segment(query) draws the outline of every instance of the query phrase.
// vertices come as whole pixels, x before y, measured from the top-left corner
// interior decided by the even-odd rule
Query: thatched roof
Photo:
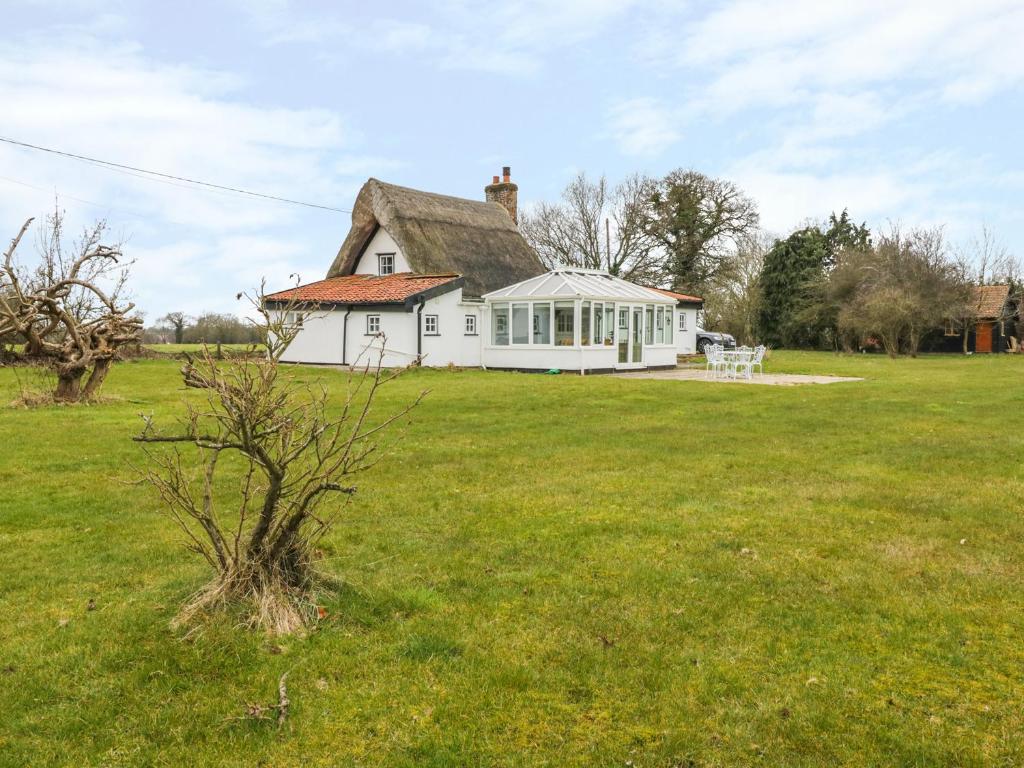
[[[458,273],[465,277],[464,295],[474,297],[543,273],[545,269],[536,254],[525,241],[507,212],[500,204],[451,197],[388,184],[371,177],[361,188],[353,208],[351,229],[328,273],[328,277],[352,274],[362,253],[379,227],[383,227],[396,242],[414,272],[423,274]]]

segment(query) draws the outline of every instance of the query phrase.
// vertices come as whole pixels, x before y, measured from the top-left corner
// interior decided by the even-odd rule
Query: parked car
[[[706,348],[714,344],[718,344],[727,349],[736,349],[736,341],[734,336],[717,332],[707,331],[697,326],[696,331],[696,346],[698,351],[703,354],[706,352]]]

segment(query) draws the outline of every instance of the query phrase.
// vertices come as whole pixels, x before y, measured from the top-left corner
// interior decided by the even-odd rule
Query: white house
[[[675,336],[677,352],[681,354],[694,354],[698,352],[696,345],[696,332],[698,325],[698,313],[703,309],[703,298],[675,292],[655,287],[654,290],[676,300],[675,319]]]
[[[383,348],[383,366],[409,365],[479,367],[525,370],[605,371],[674,366],[677,352],[692,352],[699,298],[640,286],[599,271],[567,268],[547,271],[517,229],[517,189],[507,169],[485,188],[485,201],[474,201],[405,188],[370,179],[364,184],[353,207],[352,227],[325,279],[266,296],[268,305],[292,309],[303,327],[282,358],[287,362],[347,365],[374,363]]]

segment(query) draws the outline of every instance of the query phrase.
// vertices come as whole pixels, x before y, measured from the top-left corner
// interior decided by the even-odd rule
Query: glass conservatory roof
[[[577,268],[565,268],[553,270],[538,276],[486,294],[482,297],[489,300],[574,297],[620,300],[625,301],[641,301],[649,303],[674,304],[676,300],[655,290],[634,284],[603,271]]]

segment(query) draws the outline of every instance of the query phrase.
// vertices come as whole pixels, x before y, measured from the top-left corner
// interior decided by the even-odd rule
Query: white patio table
[[[753,348],[745,347],[740,347],[734,350],[723,350],[721,353],[724,363],[724,373],[727,378],[737,378],[738,370],[746,364],[750,362],[754,352]]]

